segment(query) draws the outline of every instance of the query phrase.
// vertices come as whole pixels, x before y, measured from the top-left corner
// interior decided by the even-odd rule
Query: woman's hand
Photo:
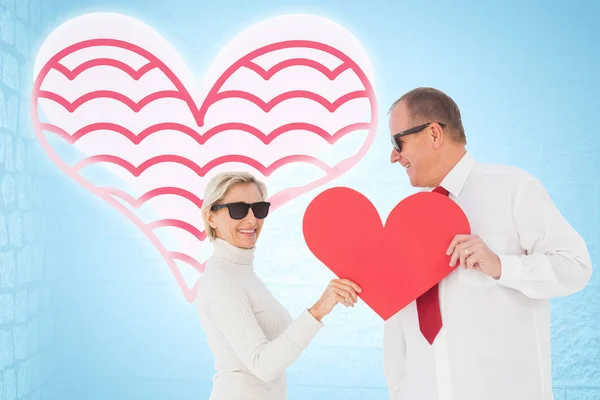
[[[347,307],[354,307],[354,305],[358,299],[357,293],[361,293],[362,289],[358,285],[351,281],[346,279],[332,279],[321,297],[308,311],[319,321],[326,315],[328,315],[338,303],[344,304]]]

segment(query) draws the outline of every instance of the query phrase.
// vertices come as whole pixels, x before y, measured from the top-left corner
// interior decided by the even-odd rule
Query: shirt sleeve
[[[208,314],[235,353],[249,370],[258,378],[265,382],[271,381],[280,375],[296,360],[315,336],[323,324],[317,320],[306,310],[280,335],[272,341],[268,341],[264,333],[257,322],[245,289],[241,283],[232,278],[218,287],[218,295],[211,298],[207,305]]]
[[[537,179],[531,177],[522,187],[516,197],[513,207],[513,217],[520,240],[521,248],[525,250],[525,254],[520,256],[499,254],[502,268],[498,283],[520,291],[529,297],[538,299],[570,295],[584,288],[590,279],[592,272],[591,260],[584,240],[565,219],[553,203],[548,193]]]
[[[406,346],[403,329],[398,313],[387,320],[384,325],[384,343],[383,350],[384,372],[386,383],[391,400],[403,400],[405,372]]]

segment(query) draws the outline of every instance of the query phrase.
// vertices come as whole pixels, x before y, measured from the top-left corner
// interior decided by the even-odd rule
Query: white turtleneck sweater
[[[238,248],[218,238],[214,243],[214,250],[199,281],[197,303],[201,323],[207,337],[208,344],[214,356],[216,373],[213,379],[213,389],[209,400],[283,400],[287,398],[285,370],[298,358],[323,325],[306,310],[293,322],[290,315],[272,295],[255,273],[253,268],[254,250]]]

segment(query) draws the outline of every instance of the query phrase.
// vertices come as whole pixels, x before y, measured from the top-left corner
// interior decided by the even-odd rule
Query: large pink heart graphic
[[[164,257],[187,301],[194,302],[198,275],[204,270],[206,240],[200,211],[205,185],[215,174],[224,171],[250,171],[267,184],[274,210],[295,198],[331,181],[349,170],[364,156],[374,139],[378,119],[370,61],[358,40],[342,27],[324,18],[308,15],[289,15],[266,20],[242,32],[218,54],[201,85],[196,84],[192,74],[169,43],[150,27],[130,17],[111,13],[93,13],[75,18],[58,27],[44,42],[37,56],[31,111],[38,138],[49,157],[71,178],[116,208],[137,225]]]

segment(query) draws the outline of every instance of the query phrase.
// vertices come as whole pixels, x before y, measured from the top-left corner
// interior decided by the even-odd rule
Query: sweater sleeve
[[[297,360],[302,352],[313,339],[323,324],[316,320],[306,309],[281,335],[269,342],[257,321],[253,312],[246,290],[242,283],[234,278],[220,282],[216,291],[217,295],[211,297],[207,304],[207,312],[235,353],[249,370],[257,377],[265,382],[275,379]]]

